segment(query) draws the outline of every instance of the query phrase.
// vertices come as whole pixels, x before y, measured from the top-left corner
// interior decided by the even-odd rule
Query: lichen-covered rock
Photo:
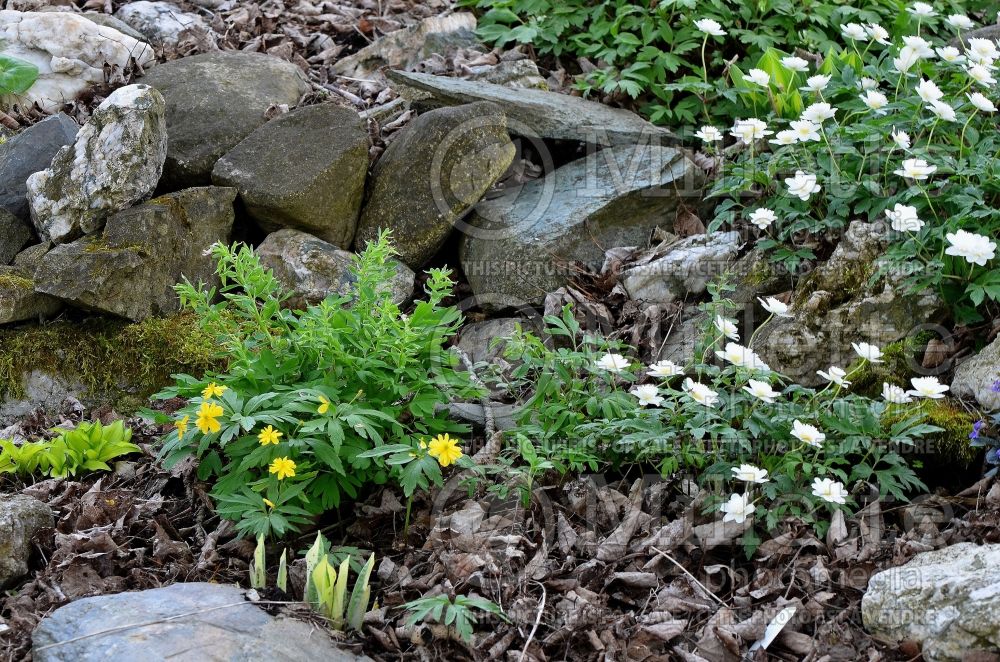
[[[0,589],[4,589],[23,577],[28,572],[28,562],[31,551],[31,539],[38,531],[54,526],[54,519],[51,511],[47,505],[29,496],[16,494],[14,495],[0,495]]]
[[[209,27],[202,17],[195,13],[185,12],[172,2],[140,0],[123,5],[114,16],[142,34],[153,44],[172,45],[177,44],[183,33],[188,30],[209,33]]]
[[[305,75],[293,64],[272,56],[258,53],[226,51],[190,56],[163,64],[146,74],[141,80],[161,91],[167,102],[167,127],[169,138],[163,185],[170,190],[210,184],[212,170],[219,159],[256,129],[267,121],[266,113],[272,105],[295,105],[309,89]]]
[[[401,260],[413,268],[423,266],[435,255],[452,231],[454,225],[502,175],[512,163],[516,150],[507,133],[506,117],[499,107],[490,103],[476,103],[435,110],[421,115],[407,126],[390,145],[372,171],[368,197],[357,228],[356,244],[359,248],[377,237],[380,229],[389,229]]]
[[[861,604],[863,623],[872,634],[893,641],[910,640],[922,644],[922,656],[929,662],[958,662],[977,651],[996,652],[1000,647],[1000,577],[997,572],[1000,562],[1000,545],[990,544],[981,546],[970,543],[960,543],[942,549],[919,554],[905,565],[880,572],[871,578]]]
[[[369,658],[356,655],[340,648],[325,633],[302,621],[270,614],[245,599],[244,591],[238,587],[207,583],[181,583],[161,588],[79,599],[58,609],[41,621],[32,635],[32,658],[37,662],[103,662],[107,660],[128,660],[132,662],[158,662],[163,660],[192,658],[238,662],[281,660],[288,662],[370,662]],[[139,620],[145,625],[133,627]]]
[[[362,202],[369,161],[368,154],[369,138],[356,111],[331,104],[322,104],[294,110],[261,126],[219,160],[211,175],[216,185],[236,187],[248,213],[265,230],[271,232],[287,226],[306,231],[342,248],[348,248],[352,243]]]
[[[295,296],[289,300],[289,305],[299,308],[318,303],[331,295],[350,295],[357,280],[351,270],[354,263],[354,255],[316,237],[298,230],[284,229],[267,236],[256,251],[263,265],[271,269],[278,280],[288,289],[295,292]],[[413,297],[415,274],[404,264],[394,261],[395,275],[387,285],[392,294],[392,299],[399,305]]]
[[[974,397],[986,411],[1000,411],[1000,337],[974,356],[966,360],[957,366],[951,385],[952,394],[961,397]]]
[[[0,265],[9,265],[25,245],[29,244],[34,235],[33,227],[27,223],[4,209],[0,207]]]
[[[33,276],[33,270],[16,266],[0,266],[0,324],[36,319],[52,316],[62,308],[62,302],[58,299],[36,291]]]
[[[86,89],[105,80],[105,66],[121,71],[126,70],[132,60],[142,67],[150,67],[155,64],[155,54],[151,46],[110,27],[103,26],[70,12],[36,12],[0,11],[0,41],[4,46],[4,54],[31,62],[39,68],[39,78],[26,93],[15,99],[15,103],[29,105],[36,103],[48,112],[53,112],[65,103],[71,102]]]
[[[699,195],[704,179],[703,172],[680,151],[669,147],[641,145],[611,148],[562,166],[542,179],[534,180],[495,199],[480,202],[467,219],[461,251],[462,267],[477,297],[489,298],[497,305],[539,305],[547,294],[565,285],[581,266],[596,272],[602,267],[607,247],[646,245],[654,228],[671,227],[682,199]]]
[[[120,212],[109,219],[102,234],[84,237],[74,242],[57,246],[42,257],[34,276],[37,290],[59,298],[75,306],[109,313],[133,320],[172,313],[180,308],[173,286],[185,277],[192,282],[214,283],[214,261],[205,252],[215,242],[228,242],[234,219],[235,188],[206,187],[189,189],[157,198],[139,206]]]
[[[877,261],[884,246],[884,226],[854,221],[828,261],[803,280],[799,287],[788,318],[775,319],[762,328],[756,337],[753,347],[774,370],[805,386],[817,386],[824,381],[815,372],[833,365],[845,368],[857,359],[851,343],[863,341],[880,347],[903,340],[923,325],[943,322],[948,310],[940,297],[933,291],[912,293],[894,276],[883,278],[872,287],[867,284],[877,269]]]
[[[656,251],[659,257],[653,255],[625,271],[620,278],[631,299],[645,303],[669,303],[689,295],[695,296],[703,294],[706,290],[708,283],[721,276],[728,270],[742,243],[738,232],[714,232],[685,238]]]
[[[60,149],[75,142],[79,127],[73,120],[63,113],[59,113],[27,128],[11,138],[0,144],[0,207],[10,212],[26,223],[30,230],[30,210],[27,198],[27,179],[33,174],[49,167],[53,159]]]
[[[157,90],[146,85],[128,85],[115,91],[99,105],[89,120],[80,130],[73,145],[60,148],[50,167],[29,177],[27,181],[27,192],[33,223],[41,238],[56,243],[62,243],[99,230],[109,216],[147,198],[153,193],[161,174],[166,156],[167,140],[163,98]]]

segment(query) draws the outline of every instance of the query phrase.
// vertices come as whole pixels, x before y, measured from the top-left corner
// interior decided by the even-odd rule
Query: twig
[[[653,551],[669,560],[683,572],[704,591],[718,602],[721,606],[728,606],[724,601],[717,596],[711,591],[691,573],[676,560],[668,554],[654,547],[650,547]]]
[[[524,662],[525,657],[529,646],[534,638],[540,623],[543,612],[546,604],[547,592],[543,584],[536,581],[535,583],[541,587],[543,593],[539,605],[535,621],[521,652],[518,662]]]
[[[457,346],[453,348],[459,356],[463,364],[469,372],[471,381],[485,392],[484,396],[479,400],[483,408],[486,439],[491,439],[496,432],[496,428],[492,404],[489,398],[489,390],[476,373],[471,359],[465,351]]]
[[[245,600],[237,603],[225,604],[190,612],[181,613],[155,620],[119,626],[96,632],[86,634],[34,648],[35,652],[66,645],[82,640],[114,633],[136,628],[140,628],[169,622],[174,620],[202,614],[222,609],[245,605],[250,606],[265,604],[278,605],[301,604],[295,601],[261,601],[253,602]]]

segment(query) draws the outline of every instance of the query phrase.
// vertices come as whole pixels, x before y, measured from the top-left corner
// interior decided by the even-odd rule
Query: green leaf
[[[23,94],[36,82],[40,70],[32,63],[0,53],[0,95],[9,94]]]

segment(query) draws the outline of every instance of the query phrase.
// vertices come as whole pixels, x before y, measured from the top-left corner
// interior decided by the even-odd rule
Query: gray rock
[[[47,505],[29,496],[16,494],[14,495],[0,495],[0,589],[6,588],[26,575],[28,571],[28,562],[32,548],[31,539],[40,530],[54,526],[54,519],[51,511]]]
[[[271,269],[278,280],[288,289],[294,291],[298,295],[289,300],[289,305],[299,308],[318,303],[331,295],[350,296],[357,279],[351,271],[355,256],[351,253],[306,233],[290,229],[285,229],[268,235],[256,250],[263,265]],[[393,261],[395,270],[392,280],[387,284],[394,302],[401,305],[413,297],[415,273],[401,262]]]
[[[481,71],[474,71],[471,80],[482,81],[516,89],[530,88],[534,89],[547,90],[548,86],[545,80],[541,75],[535,62],[528,58],[519,60],[502,61],[495,65],[483,67]]]
[[[695,358],[695,351],[698,343],[704,334],[707,321],[707,315],[698,309],[698,305],[685,305],[680,314],[679,319],[671,325],[670,329],[661,346],[655,360],[668,360],[680,366],[690,365]]]
[[[518,326],[537,335],[538,331],[537,325],[525,318],[496,318],[467,324],[460,329],[456,345],[465,352],[474,363],[487,362],[493,362],[502,357],[503,353],[504,342],[500,342],[493,346],[494,340],[510,338],[515,332]]]
[[[544,178],[527,183],[520,189],[510,189],[503,196],[479,203],[467,220],[460,256],[463,268],[476,296],[513,306],[541,304],[546,294],[564,286],[578,269],[576,262],[595,272],[601,268],[607,247],[646,245],[654,228],[671,227],[682,198],[700,195],[704,173],[677,149],[640,145],[608,149],[565,165]]]
[[[140,80],[162,91],[167,101],[167,127],[169,138],[163,185],[173,191],[180,188],[210,184],[212,168],[221,157],[266,121],[265,112],[274,104],[295,105],[309,89],[305,76],[297,66],[278,58],[258,53],[238,52],[214,52],[175,60],[157,67]]]
[[[302,229],[342,248],[348,248],[352,243],[363,198],[368,165],[369,136],[356,111],[331,104],[322,104],[294,110],[263,125],[220,159],[212,172],[213,183],[237,188],[248,214],[264,229],[271,232],[286,227]]]
[[[870,278],[877,268],[877,261],[884,245],[884,229],[879,225],[854,221],[828,261],[803,280],[790,309],[791,318],[775,319],[760,330],[752,347],[774,370],[805,386],[817,386],[824,382],[815,372],[833,365],[845,368],[857,359],[851,343],[862,341],[881,347],[904,339],[923,324],[943,322],[946,316],[946,306],[936,293],[929,291],[911,294],[897,278],[889,277],[869,286]]]
[[[15,266],[0,266],[0,325],[21,321],[38,319],[52,316],[62,308],[62,302],[58,299],[36,291],[33,276],[34,271],[28,268]]]
[[[154,50],[149,44],[137,40],[112,28],[98,24],[71,12],[40,12],[0,11],[0,43],[4,44],[4,54],[30,61],[39,67],[39,76],[35,83],[22,95],[14,100],[14,105],[29,106],[36,103],[47,112],[55,112],[64,104],[75,100],[78,95],[89,88],[106,80],[105,66],[120,72],[130,68],[132,59],[141,67],[152,67],[156,62]]]
[[[33,273],[42,258],[52,247],[51,243],[46,242],[29,246],[18,253],[13,260],[13,266],[28,269]]]
[[[8,265],[25,245],[29,244],[34,236],[33,227],[28,223],[0,207],[0,265]]]
[[[1000,411],[1000,387],[994,391],[994,385],[1000,381],[1000,337],[975,356],[964,361],[956,369],[951,385],[951,390],[954,395],[961,397],[974,397],[982,407],[988,411]]]
[[[423,61],[435,55],[447,58],[461,49],[485,49],[475,36],[477,22],[475,16],[464,11],[444,16],[431,16],[414,25],[388,33],[356,53],[338,60],[331,68],[334,74],[354,79],[378,81],[383,78],[382,70],[387,68],[413,70]]]
[[[48,168],[60,148],[74,143],[79,129],[78,125],[65,114],[59,113],[29,127],[0,145],[0,207],[7,210],[20,219],[30,224],[30,212],[27,196],[27,179],[33,174]]]
[[[32,635],[33,659],[37,662],[102,662],[108,660],[128,660],[132,662],[157,662],[162,660],[191,658],[243,662],[261,660],[359,662],[370,660],[341,649],[322,631],[302,621],[270,615],[245,599],[243,590],[237,587],[206,583],[183,583],[155,589],[80,599],[60,608],[42,620]]]
[[[137,321],[156,315],[164,315],[179,310],[179,302],[172,287],[186,277],[192,282],[214,283],[214,260],[205,252],[214,242],[228,242],[234,219],[233,203],[237,194],[233,188],[207,187],[189,189],[157,198],[147,203],[121,212],[110,218],[102,234],[88,236],[71,243],[57,246],[42,258],[35,273],[37,291],[57,297],[75,306],[109,313]]]
[[[919,554],[905,565],[880,572],[871,578],[861,604],[863,623],[872,634],[892,641],[911,640],[922,644],[922,656],[929,662],[961,661],[976,651],[996,652],[1000,647],[1000,575],[996,572],[1000,564],[1000,545],[990,544],[981,546],[970,543],[960,543],[942,549]]]
[[[176,45],[185,31],[191,30],[206,33],[210,31],[209,27],[202,17],[197,14],[182,11],[178,6],[169,2],[140,0],[124,5],[115,13],[115,17],[130,26],[143,35],[151,43],[163,45]]]
[[[57,374],[42,370],[33,370],[25,374],[19,375],[22,397],[15,398],[9,395],[0,399],[0,420],[5,424],[18,421],[39,410],[51,414],[58,414],[64,412],[64,404],[68,400],[80,400],[86,397],[90,389],[78,378],[62,374]],[[97,400],[89,402],[95,406],[106,404]]]
[[[580,98],[542,90],[522,88],[516,89],[485,82],[393,70],[387,74],[400,93],[428,107],[448,106],[479,101],[491,101],[501,106],[509,119],[511,133],[548,139],[565,139],[600,145],[675,144],[680,140],[669,130],[653,125],[631,112]]]
[[[696,296],[705,293],[708,283],[716,279],[728,270],[742,243],[738,232],[715,232],[709,234],[692,236],[657,250],[661,257],[652,256],[625,271],[621,277],[622,284],[633,300],[649,303],[669,303],[689,295]]]
[[[157,186],[166,156],[167,140],[163,98],[158,91],[146,85],[129,85],[116,90],[102,102],[79,132],[74,144],[60,149],[49,168],[30,176],[27,181],[28,199],[35,228],[42,239],[62,243],[99,230],[109,216],[149,197]]]
[[[781,293],[792,289],[794,282],[790,274],[781,270],[778,265],[772,263],[768,256],[761,249],[755,248],[734,262],[729,272],[733,280],[735,290],[726,296],[737,304],[757,304],[757,297],[765,297]]]
[[[380,229],[389,229],[401,260],[413,268],[422,266],[433,257],[451,233],[455,223],[472,207],[509,167],[517,150],[507,134],[506,117],[497,105],[489,103],[476,103],[450,108],[443,108],[423,114],[407,126],[391,144],[373,169],[369,185],[369,194],[358,225],[356,244],[360,246],[376,237]]]
[[[97,24],[117,30],[139,41],[149,43],[148,37],[113,15],[92,11],[82,13],[79,15]]]

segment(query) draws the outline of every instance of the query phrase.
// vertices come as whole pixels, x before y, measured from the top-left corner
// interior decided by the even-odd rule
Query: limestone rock
[[[36,292],[32,269],[14,266],[0,266],[0,324],[4,324],[52,316],[62,308],[62,302],[56,298]]]
[[[148,85],[130,85],[118,89],[100,104],[86,124],[81,128],[73,145],[60,148],[50,167],[29,177],[27,181],[28,197],[33,223],[42,239],[62,243],[99,230],[110,215],[148,198],[155,189],[163,168],[167,143],[163,96]]]
[[[79,599],[60,608],[42,620],[32,635],[33,659],[37,662],[102,662],[110,659],[149,662],[190,657],[194,650],[197,658],[235,662],[262,660],[352,662],[368,662],[370,658],[356,655],[338,647],[325,633],[302,621],[272,616],[250,602],[241,605],[245,592],[238,587],[206,583],[181,583],[161,588]],[[137,623],[146,624],[140,627],[125,627]]]
[[[177,44],[183,32],[191,30],[206,33],[210,31],[209,26],[200,15],[183,11],[176,5],[170,2],[140,0],[123,5],[114,16],[144,35],[151,43],[168,45]]]
[[[422,266],[433,257],[452,231],[454,225],[483,195],[511,165],[516,150],[507,133],[506,118],[497,105],[489,103],[476,103],[450,108],[443,108],[423,114],[407,126],[390,145],[372,171],[368,197],[358,225],[356,245],[360,247],[377,236],[380,229],[390,229],[401,260],[413,268]]]
[[[79,129],[78,125],[65,114],[59,113],[25,129],[0,145],[0,208],[5,209],[30,225],[30,211],[27,198],[27,179],[33,174],[48,168],[60,148],[74,143]]]
[[[93,85],[105,82],[105,67],[109,66],[119,71],[127,70],[133,58],[140,67],[148,68],[155,64],[155,55],[151,46],[119,31],[93,22],[81,16],[67,12],[34,12],[0,11],[0,43],[4,44],[4,54],[31,62],[39,68],[39,78],[26,93],[16,99],[16,103],[30,105],[36,102],[46,112],[54,112],[63,104],[74,100],[79,94]]]
[[[526,58],[518,60],[503,60],[495,65],[479,68],[473,67],[473,73],[471,79],[505,86],[509,88],[520,89],[526,88],[547,90],[548,86],[544,78],[533,60]]]
[[[877,267],[877,260],[884,245],[884,230],[881,225],[854,221],[828,261],[802,280],[790,311],[792,318],[775,319],[760,330],[752,347],[776,371],[805,386],[819,386],[823,381],[815,372],[833,365],[845,368],[857,359],[851,343],[862,341],[882,347],[902,340],[922,324],[943,322],[946,315],[946,305],[935,292],[929,291],[911,294],[897,278],[888,277],[870,287],[867,283]]]
[[[896,641],[906,639],[921,643],[923,657],[929,662],[962,661],[976,651],[996,652],[1000,647],[1000,579],[996,571],[1000,561],[1000,545],[994,544],[979,546],[972,543],[960,543],[942,549],[919,554],[905,565],[880,572],[871,578],[861,604],[863,624],[874,635]]]
[[[299,308],[318,303],[331,295],[350,295],[356,280],[350,270],[354,262],[354,254],[340,249],[329,243],[301,231],[286,229],[268,235],[256,250],[263,265],[271,269],[278,280],[288,289],[297,293],[288,305]],[[413,297],[415,273],[403,264],[395,261],[395,275],[388,285],[394,301],[400,305]]]
[[[512,306],[541,304],[546,294],[564,286],[578,269],[576,262],[595,272],[601,268],[607,247],[646,245],[654,228],[671,227],[682,198],[700,195],[704,174],[684,154],[673,148],[640,145],[607,149],[563,166],[542,179],[534,180],[499,197],[479,203],[467,220],[461,251],[462,267],[477,297]]]
[[[57,297],[75,306],[109,313],[137,321],[151,316],[168,314],[180,308],[173,286],[185,277],[192,282],[214,283],[214,261],[203,253],[215,242],[229,240],[234,218],[233,203],[237,192],[231,188],[207,187],[190,189],[157,198],[145,204],[120,212],[109,219],[102,234],[84,237],[72,243],[57,246],[42,258],[35,273],[37,291]]]
[[[368,135],[356,111],[331,104],[322,104],[294,110],[263,125],[220,159],[213,170],[212,177],[215,185],[236,187],[248,213],[266,231],[274,231],[284,227],[292,227],[307,231],[342,248],[348,248],[352,243],[363,198],[368,165]]]
[[[0,495],[0,589],[6,588],[24,576],[28,571],[28,561],[32,550],[31,539],[40,530],[54,526],[54,519],[51,511],[47,505],[29,496],[14,494],[16,495]]]
[[[577,97],[536,89],[515,89],[487,82],[392,70],[387,75],[399,92],[422,105],[431,107],[448,106],[479,101],[490,101],[499,105],[509,118],[511,133],[548,139],[562,139],[602,145],[662,145],[679,143],[677,137],[670,131],[647,122],[634,113]]]
[[[964,361],[956,369],[951,386],[951,390],[954,395],[961,397],[974,397],[982,407],[988,411],[1000,411],[1000,339],[999,337],[975,356]]]
[[[117,18],[113,15],[94,11],[88,11],[79,15],[99,25],[115,29],[142,42],[149,42],[149,38],[126,23]]]
[[[169,138],[163,185],[172,190],[211,183],[211,171],[218,160],[267,120],[265,113],[273,104],[295,105],[309,89],[305,76],[295,65],[278,58],[258,53],[240,52],[214,52],[175,60],[157,67],[140,80],[162,91],[167,103],[166,117]]]
[[[709,234],[691,236],[658,251],[662,256],[646,260],[630,268],[622,274],[622,284],[633,300],[649,303],[668,303],[688,295],[696,296],[705,293],[708,283],[719,277],[728,270],[741,245],[739,232],[714,232]]]
[[[27,223],[4,209],[0,207],[0,265],[8,265],[21,249],[31,241],[34,235],[33,228]]]

